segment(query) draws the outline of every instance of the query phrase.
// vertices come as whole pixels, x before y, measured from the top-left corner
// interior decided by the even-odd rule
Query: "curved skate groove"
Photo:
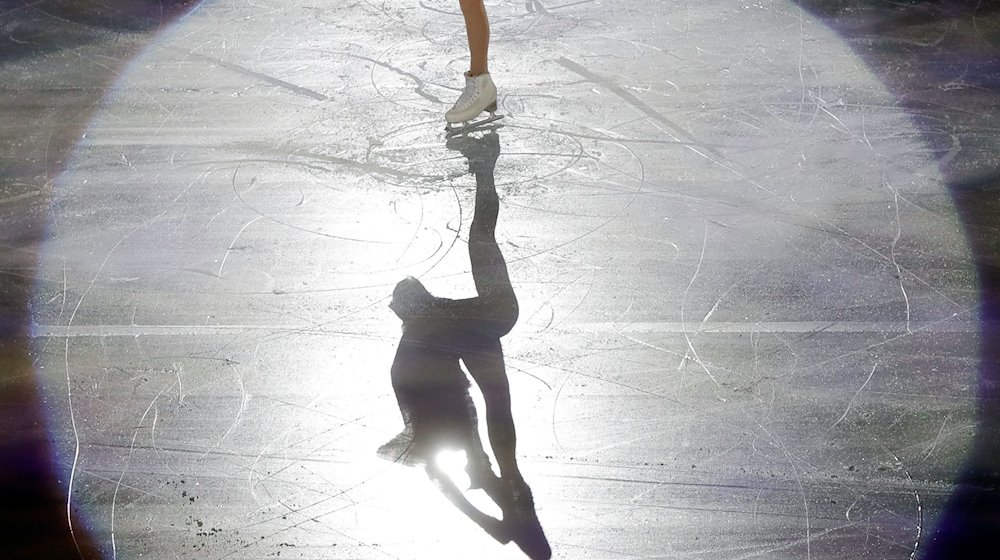
[[[239,371],[236,363],[227,363],[232,372],[240,392],[240,401],[239,406],[229,426],[222,436],[216,439],[212,446],[204,451],[201,456],[195,459],[195,463],[201,462],[206,457],[216,451],[222,444],[225,439],[235,430],[241,419],[251,395],[246,391],[243,376]],[[259,340],[254,349],[252,357],[252,361],[256,369],[258,363],[256,359],[261,343]]]
[[[588,270],[577,277],[577,279],[564,286],[556,295],[557,296],[573,287],[586,277],[589,277],[589,281],[586,286],[586,291],[580,297],[575,306],[564,314],[555,322],[547,326],[547,329],[555,329],[568,319],[572,317],[575,313],[589,297],[594,287],[594,280],[595,270]]]
[[[83,553],[73,525],[72,506],[72,497],[80,455],[80,437],[73,403],[72,386],[69,359],[69,337],[65,338],[64,359],[66,378],[68,411],[71,422],[74,444],[74,449],[67,489],[66,505],[65,510],[68,529],[79,556],[83,559]]]
[[[945,428],[954,415],[954,411],[950,411],[932,441],[921,451],[925,451],[922,460],[925,461],[933,455],[937,449],[939,444],[950,439],[950,436],[964,433],[966,437],[974,436],[975,430],[977,426],[975,423],[969,423],[958,427],[954,427],[945,432]],[[921,445],[928,442],[920,442]]]
[[[393,467],[391,464],[386,464],[371,475],[350,486],[331,492],[301,485],[293,481],[284,481],[308,490],[321,492],[324,497],[297,508],[290,507],[280,499],[276,499],[271,503],[278,503],[289,512],[303,515],[305,519],[280,528],[261,538],[261,541],[266,541],[275,536],[299,527],[308,522],[318,522],[319,517],[340,511],[357,504],[350,495],[350,492],[371,482]],[[253,477],[260,459],[267,454],[266,449],[278,441],[287,437],[299,426],[295,426],[276,436],[255,459],[253,466],[249,470],[249,478],[254,499],[261,503],[254,493]],[[327,524],[325,527],[332,532],[367,548],[376,550],[381,554],[393,558],[397,557],[379,549],[377,544],[369,543]],[[245,529],[287,519],[287,513],[276,513],[272,515],[242,526]],[[333,509],[324,510],[314,515],[306,513],[339,498],[345,498],[349,503]],[[253,546],[261,544],[261,542],[251,542],[222,556],[222,558],[230,557]],[[260,484],[297,464],[301,459],[290,463],[278,471],[261,480]],[[339,429],[350,422],[311,436],[304,441]],[[322,449],[321,447],[305,455],[308,457]]]
[[[432,6],[425,1],[427,0],[420,0],[419,3],[420,8],[424,9],[425,11],[442,15],[451,16],[455,18],[459,18],[463,16],[460,11],[452,11],[446,10]],[[385,5],[385,2],[382,3]]]
[[[547,179],[571,170],[586,157],[599,164],[602,163],[599,159],[589,155],[583,145],[578,136],[564,131],[553,131],[534,127],[518,125],[504,125],[507,127],[516,129],[533,130],[539,132],[552,132],[572,141],[578,149],[570,153],[556,152],[552,153],[538,152],[504,152],[510,156],[525,156],[539,158],[545,156],[568,159],[566,163],[546,174],[536,175],[520,182],[541,182]],[[514,179],[509,182],[498,184],[498,186],[507,186],[515,184]],[[527,208],[529,206],[520,206]]]
[[[423,29],[427,25],[426,23],[420,26],[414,25],[411,20],[404,17],[396,17],[396,14],[387,7],[387,3],[385,0],[378,6],[369,0],[364,0],[364,4],[370,7],[374,12],[378,12],[379,16],[396,24],[415,31]],[[422,3],[420,7],[424,7]]]
[[[699,365],[711,380],[718,388],[722,387],[705,363],[700,359],[694,346],[693,341],[688,333],[688,329],[686,325],[685,314],[686,303],[691,289],[697,278],[704,260],[708,237],[708,224],[705,225],[702,247],[699,258],[694,272],[686,288],[682,297],[680,309],[680,317],[685,340],[688,348],[688,351],[682,359],[677,369],[683,371],[689,356],[693,357],[693,361]]]
[[[892,184],[883,176],[882,181],[883,185],[891,191],[893,195],[893,208],[895,216],[895,222],[896,230],[889,249],[889,257],[896,270],[896,277],[898,281],[899,288],[905,303],[905,316],[907,327],[907,332],[911,333],[910,323],[911,319],[911,304],[903,280],[903,269],[897,260],[897,247],[902,236],[902,228],[899,205],[899,196],[898,192]]]
[[[409,240],[397,258],[396,263],[400,263],[404,257],[414,245],[419,234],[419,232],[424,231],[423,227],[425,215],[425,207],[424,198],[419,188],[417,191],[420,211],[418,220],[414,226],[413,234],[411,235]],[[432,255],[432,256],[418,262],[422,263],[430,259],[433,255],[438,253],[444,246],[444,241],[442,237],[438,235],[439,244]],[[398,218],[405,220],[400,215],[396,201],[393,201],[393,210]]]
[[[168,389],[173,387],[176,382],[171,382],[160,389],[146,408],[139,420],[138,424],[133,433],[123,469],[116,483],[111,502],[110,537],[112,549],[112,558],[117,560],[117,546],[115,534],[115,528],[117,501],[119,491],[122,485],[122,482],[130,466],[138,434],[143,427],[143,423],[151,410],[159,399]]]
[[[811,546],[813,537],[811,530],[811,521],[808,500],[805,487],[803,483],[801,474],[796,465],[797,462],[808,463],[794,456],[787,448],[783,440],[775,436],[758,420],[752,416],[745,406],[738,404],[737,406],[754,426],[770,440],[771,444],[780,449],[782,453],[785,457],[794,477],[802,503],[805,526],[805,535],[804,540],[806,547],[806,556],[808,560],[811,560]]]
[[[886,255],[880,250],[874,247],[862,238],[851,233],[830,222],[824,218],[818,215],[813,215],[814,218],[830,228],[836,233],[854,242],[878,257],[883,261],[898,268],[899,271],[904,272],[914,280],[925,287],[929,289],[956,308],[960,310],[958,313],[970,311],[968,309],[914,272],[898,264],[892,254]],[[905,334],[912,334],[911,331]]]
[[[638,197],[645,182],[645,170],[641,160],[628,146],[621,146],[631,153],[638,163],[640,172],[639,184],[627,203],[603,223],[592,230],[566,242],[540,250],[534,253],[511,260],[510,262],[517,262],[530,259],[544,253],[550,253],[555,250],[573,243],[599,230],[617,219]],[[570,371],[559,384],[553,399],[551,419],[550,424],[555,442],[561,451],[566,449],[560,441],[557,428],[557,412],[559,408],[559,403],[563,390],[570,379],[580,372]],[[582,144],[579,144],[581,152],[583,152]]]
[[[721,198],[717,199],[704,196],[698,196],[677,192],[675,188],[660,186],[655,180],[651,180],[615,166],[605,159],[595,160],[601,165],[616,171],[624,176],[656,188],[651,192],[694,202],[705,202],[729,207],[735,210],[755,210],[766,216],[781,219],[784,213],[761,205],[759,198],[745,199]],[[687,143],[675,141],[649,140],[624,136],[589,135],[578,132],[570,132],[564,129],[555,130],[554,129],[520,125],[507,125],[508,127],[535,131],[539,133],[546,132],[554,133],[573,140],[580,146],[579,157],[569,165],[551,174],[538,177],[542,180],[568,170],[572,164],[581,161],[587,152],[579,140],[584,139],[613,143],[629,151],[636,160],[641,160],[628,145],[649,143],[682,146],[689,146]],[[538,117],[533,119],[562,125],[578,127],[578,123],[556,119]],[[810,227],[812,222],[789,220],[788,223]],[[788,219],[803,218],[793,214],[787,214]],[[763,187],[764,191],[771,192],[773,189]],[[597,129],[584,129],[598,132]]]
[[[548,390],[551,391],[553,387],[551,384],[540,376],[533,373],[524,368],[512,364],[511,362],[515,363],[525,363],[531,366],[540,365],[527,360],[516,358],[512,358],[505,356],[505,360],[508,362],[507,364],[511,370],[524,375],[538,382]]]
[[[616,220],[630,207],[643,191],[646,180],[644,167],[641,160],[631,149],[624,145],[621,145],[635,157],[640,169],[640,175],[637,179],[639,183],[629,200],[611,216],[606,220],[592,229],[573,238],[568,240],[536,251],[532,253],[509,260],[508,263],[513,263],[531,259],[540,255],[550,253],[556,250],[575,243],[599,231]]]
[[[430,267],[431,270],[438,263],[445,258],[457,241],[457,234],[452,238],[450,243],[446,246],[445,240],[438,230],[431,230],[421,227],[423,224],[423,215],[421,215],[421,220],[417,223],[418,231],[414,233],[405,247],[404,246],[395,261],[400,267],[386,269],[383,271],[393,271],[402,269],[411,266],[402,264],[403,257],[411,250],[420,232],[430,231],[434,233],[437,241],[437,246],[427,255],[412,263],[413,266],[429,262],[437,256],[437,260]],[[383,286],[394,287],[395,283],[381,283],[376,285],[370,285],[364,287],[379,287]],[[443,250],[444,254],[439,255]]]
[[[79,462],[80,452],[80,438],[73,405],[70,360],[69,337],[66,337],[64,348],[64,362],[67,393],[67,402],[71,425],[74,436],[74,450],[69,479],[67,483],[66,511],[68,529],[78,553],[83,554],[72,523],[72,494]],[[78,300],[66,324],[67,329],[71,327],[84,301],[92,290],[101,276],[111,257],[124,242],[129,239],[138,231],[147,227],[161,218],[168,211],[169,207],[176,203],[194,183],[193,180],[173,198],[167,206],[158,214],[145,222],[138,225],[124,234],[109,250]]]
[[[312,229],[299,226],[280,219],[270,214],[259,209],[247,201],[243,196],[237,183],[237,179],[242,165],[242,162],[235,167],[231,179],[231,183],[234,194],[241,204],[261,217],[275,223],[291,229],[318,236],[333,239],[362,243],[385,244],[389,244],[390,242],[377,240],[354,238],[326,233]]]
[[[703,414],[711,414],[709,412],[690,404],[660,393],[623,382],[608,379],[596,374],[587,373],[576,368],[557,366],[560,362],[573,361],[592,355],[601,355],[605,350],[596,350],[589,354],[576,355],[558,360],[546,362],[535,362],[521,358],[521,361],[537,366],[556,370],[565,373],[557,386],[555,395],[552,400],[552,412],[550,418],[550,426],[553,437],[559,449],[565,451],[566,449],[561,443],[557,428],[558,421],[556,416],[559,409],[559,402],[565,385],[574,377],[583,377],[611,385],[615,385],[657,398]],[[600,449],[607,449],[620,444],[615,444]],[[649,438],[643,437],[634,441]]]
[[[878,366],[878,362],[874,362],[872,369],[868,376],[864,382],[850,399],[844,412],[826,431],[827,432],[831,431],[845,419],[849,413],[855,401],[864,390],[873,377]]]
[[[216,276],[218,279],[222,279],[222,273],[227,259],[230,253],[232,252],[236,242],[239,238],[252,224],[261,219],[265,216],[258,216],[245,223],[234,237],[227,248],[221,261]]]
[[[593,73],[582,66],[564,57],[560,57],[556,62],[594,84],[603,86],[611,91],[654,121],[660,122],[690,142],[690,144],[683,144],[694,152],[742,178],[754,186],[771,194],[777,194],[773,190],[766,187],[735,167],[733,162],[711,146],[703,142],[681,127],[668,119],[647,104],[608,79]],[[710,153],[708,155],[697,148],[702,148]]]
[[[457,217],[458,225],[452,230],[453,234],[450,238],[450,243],[444,249],[435,261],[430,263],[421,276],[428,274],[438,266],[447,256],[456,245],[460,238],[459,232],[463,223],[464,218],[457,187],[453,187],[451,192],[455,195],[456,207],[458,213]],[[429,258],[425,260],[431,260]]]
[[[178,406],[184,406],[183,382],[181,375],[183,368],[180,364],[173,362],[170,367],[162,371],[166,374],[173,373],[174,375],[173,386],[177,386],[177,392]],[[161,449],[156,443],[156,428],[159,418],[159,406],[154,407],[154,416],[150,429],[150,446],[157,458],[161,457]],[[152,370],[155,367],[145,351],[139,337],[133,337],[133,343],[136,351],[142,357],[142,361],[148,365]],[[163,462],[172,473],[177,473],[173,466]],[[155,397],[158,399],[162,396],[162,392]],[[128,488],[133,488],[129,485],[124,485]]]
[[[411,237],[410,241],[403,249],[396,262],[401,263],[402,259],[412,246],[420,232],[431,232],[436,234],[437,244],[430,253],[414,263],[402,264],[396,267],[380,268],[371,267],[362,272],[350,273],[354,275],[370,275],[374,273],[382,273],[405,269],[436,259],[435,264],[447,256],[447,253],[457,240],[453,238],[446,248],[445,241],[437,230],[422,228],[423,220],[423,213],[415,227],[416,231]],[[271,290],[263,291],[229,291],[220,293],[252,295],[257,294],[271,293],[277,295],[288,295],[342,292],[364,290],[376,288],[391,288],[395,283],[378,282],[373,284],[369,283],[327,288],[311,288],[307,289],[281,288],[276,287]],[[334,236],[306,229],[289,226],[294,229],[346,241],[355,241],[387,245],[397,244],[393,241],[365,240]],[[281,225],[289,225],[265,215],[264,217]],[[325,321],[317,324],[317,326],[327,325],[331,321]],[[280,328],[276,329],[294,331],[296,328]],[[355,311],[367,309],[371,306],[365,306]],[[443,249],[446,255],[437,256]]]
[[[436,158],[420,160],[398,165],[396,169],[387,168],[376,163],[380,154],[401,152],[405,153],[427,148],[431,151],[441,145],[437,137],[432,141],[414,145],[412,139],[408,139],[407,134],[414,131],[421,133],[430,128],[437,128],[438,120],[423,121],[398,127],[388,132],[369,144],[363,163],[356,164],[363,169],[370,166],[372,170],[379,171],[390,177],[397,179],[400,182],[392,182],[386,179],[381,183],[406,188],[420,186],[429,189],[446,181],[464,178],[468,173],[455,170],[454,165],[450,171],[436,164],[460,160],[460,156],[443,155]],[[430,165],[435,172],[415,173],[406,173],[399,171],[423,165]],[[404,143],[398,146],[386,147],[393,139]],[[441,186],[442,190],[449,187]]]
[[[923,531],[923,502],[915,483],[909,471],[904,464],[895,453],[891,450],[878,438],[869,432],[862,426],[857,429],[866,435],[879,447],[887,454],[892,457],[899,469],[901,469],[910,484],[914,498],[916,509],[916,521],[914,541],[909,556],[910,560],[914,560],[918,552]],[[903,516],[885,507],[886,510],[891,512],[898,517],[903,517]]]
[[[581,274],[571,281],[561,286],[556,293],[546,301],[540,304],[524,322],[529,323],[544,309],[549,310],[549,318],[545,325],[544,325],[532,335],[536,340],[540,339],[551,330],[556,322],[554,308],[551,302],[556,299],[571,288],[577,285],[588,274],[593,275],[593,271],[588,271]],[[592,284],[588,287],[587,294],[591,290]],[[574,309],[579,308],[579,303]],[[560,319],[560,323],[564,319]]]
[[[346,426],[354,424],[363,417],[350,420],[341,420],[340,424],[306,436],[291,443],[287,441],[290,435],[298,432],[303,426],[301,422],[285,430],[276,436],[255,456],[252,464],[247,469],[247,479],[250,495],[259,505],[264,505],[255,492],[258,486],[263,487],[269,481],[278,480],[279,476],[287,470],[297,466],[301,466],[313,456],[337,441],[332,440],[317,447],[303,455],[289,456],[288,452],[291,448],[337,431]],[[265,457],[269,459],[284,458],[288,463],[263,477],[259,473],[258,466]],[[335,498],[345,495],[346,490],[334,492],[333,493],[311,487],[292,479],[283,479],[283,483],[292,485],[317,492],[329,498]],[[269,451],[280,440],[284,440],[286,444],[283,448]],[[263,523],[271,520],[264,520],[258,523]],[[270,497],[271,493],[264,488]],[[350,500],[350,496],[345,497]]]
[[[513,179],[509,181],[496,183],[496,187],[506,187],[517,184],[518,185],[535,182],[541,182],[547,179],[569,171],[585,157],[590,157],[576,135],[563,131],[556,131],[521,125],[505,124],[505,128],[542,132],[549,132],[566,138],[574,142],[579,149],[572,153],[517,152],[503,152],[507,156],[511,157],[518,156],[538,157],[547,156],[569,159],[564,165],[547,173],[520,180]],[[505,203],[514,207],[533,208],[529,206],[519,205],[510,201],[508,197],[504,197]],[[592,158],[595,162],[602,163],[597,158]],[[544,212],[555,212],[549,209]],[[561,122],[553,120],[551,122]]]

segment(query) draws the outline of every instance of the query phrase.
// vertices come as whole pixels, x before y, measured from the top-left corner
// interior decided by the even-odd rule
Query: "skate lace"
[[[465,107],[470,104],[476,95],[476,84],[472,81],[468,81],[462,93],[454,106],[455,109],[460,109]]]

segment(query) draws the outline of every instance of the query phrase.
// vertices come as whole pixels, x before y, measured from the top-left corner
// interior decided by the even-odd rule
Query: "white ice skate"
[[[466,85],[460,97],[451,110],[445,113],[446,122],[446,136],[450,137],[468,132],[503,118],[503,115],[497,115],[497,91],[489,73],[481,74],[473,77],[466,73],[465,75]],[[485,111],[489,113],[489,117],[478,120],[474,120]],[[460,123],[464,123],[459,126],[454,126]]]

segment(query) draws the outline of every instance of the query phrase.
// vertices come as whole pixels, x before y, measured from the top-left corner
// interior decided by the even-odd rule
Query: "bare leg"
[[[490,32],[489,24],[483,0],[459,0],[461,9],[465,20],[470,56],[470,75],[475,76],[488,72],[488,66],[487,61]]]

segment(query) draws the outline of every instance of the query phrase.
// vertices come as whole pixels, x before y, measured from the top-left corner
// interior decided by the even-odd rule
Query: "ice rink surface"
[[[504,119],[494,177],[501,203],[497,235],[520,305],[520,320],[503,341],[518,436],[518,457],[555,559],[835,559],[971,558],[969,543],[998,540],[996,305],[1000,12],[986,3],[837,1],[500,1],[486,2],[492,26],[491,65]],[[443,113],[459,95],[468,56],[458,3],[451,0],[347,1],[59,2],[0,2],[0,144],[0,228],[4,243],[3,442],[6,546],[12,558],[211,559],[526,558],[515,544],[501,545],[446,500],[421,471],[377,459],[374,450],[402,427],[389,377],[401,323],[387,306],[395,284],[406,276],[419,277],[435,296],[475,296],[467,249],[476,185],[465,156],[444,141]]]

